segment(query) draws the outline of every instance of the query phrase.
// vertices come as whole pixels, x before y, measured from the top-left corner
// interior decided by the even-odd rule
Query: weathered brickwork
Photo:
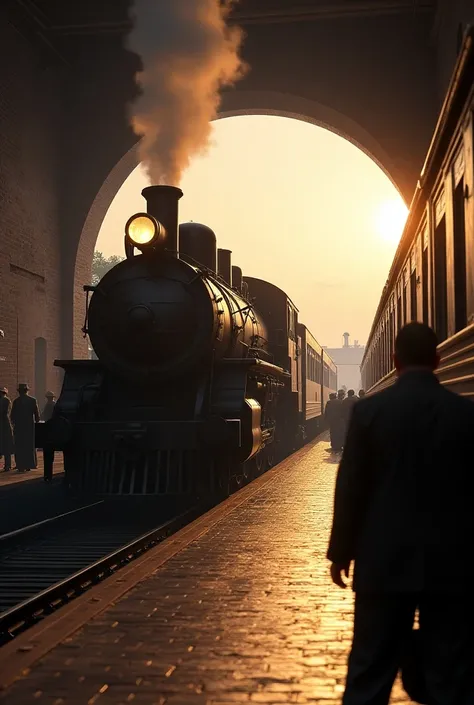
[[[125,597],[52,652],[5,693],[1,701],[13,705],[41,704],[56,705],[152,705],[231,705],[235,703],[316,703],[330,705],[340,702],[352,629],[353,594],[331,586],[325,557],[332,512],[333,489],[337,466],[326,452],[328,442],[320,442],[303,453],[272,481],[169,561]],[[409,703],[398,685],[391,703]]]
[[[0,356],[7,358],[0,361],[0,383],[14,392],[17,382],[28,381],[42,395],[46,386],[58,391],[59,375],[52,367],[52,360],[59,356],[60,312],[60,278],[61,268],[59,248],[57,144],[56,137],[60,123],[59,101],[61,78],[58,72],[42,65],[34,50],[22,36],[1,17],[0,22],[0,315],[0,327],[6,336],[0,339]],[[35,380],[35,342],[37,338],[45,338],[47,353],[44,381]]]
[[[61,227],[68,236],[64,244],[62,262],[65,274],[63,291],[64,303],[63,336],[65,355],[83,357],[86,353],[86,346],[80,330],[84,322],[85,301],[82,286],[90,282],[92,257],[101,223],[112,200],[130,172],[121,173],[118,180],[110,177],[116,165],[137,141],[127,119],[128,105],[137,93],[134,76],[140,65],[137,57],[124,50],[122,37],[102,35],[99,40],[84,38],[78,45],[74,62],[68,73],[64,118],[64,144],[62,156],[62,174],[72,172],[63,185],[61,205]],[[123,232],[117,235],[122,246]],[[105,181],[107,187],[100,192]]]

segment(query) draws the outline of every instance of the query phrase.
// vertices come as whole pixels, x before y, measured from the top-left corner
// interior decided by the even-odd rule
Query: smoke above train
[[[130,107],[130,120],[135,133],[142,138],[140,145],[140,156],[146,167],[151,183],[179,185],[183,173],[193,156],[204,153],[209,145],[212,121],[217,115],[220,103],[220,89],[232,85],[244,75],[247,69],[239,55],[244,33],[236,26],[229,26],[227,22],[233,2],[214,0],[135,0],[131,9],[133,28],[127,39],[127,48],[140,56],[144,68],[135,76],[141,94]]]

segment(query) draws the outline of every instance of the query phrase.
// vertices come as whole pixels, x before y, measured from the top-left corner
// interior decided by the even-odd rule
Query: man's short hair
[[[436,364],[437,347],[438,343],[436,334],[433,329],[424,323],[416,322],[411,322],[404,326],[399,332],[396,338],[395,345],[395,354],[398,362],[402,367],[417,366],[423,366],[430,367]]]

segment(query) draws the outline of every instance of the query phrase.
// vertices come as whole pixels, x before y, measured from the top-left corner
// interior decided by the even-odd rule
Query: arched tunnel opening
[[[233,263],[241,268],[244,274],[271,281],[288,293],[300,310],[300,315],[325,344],[332,348],[342,345],[342,333],[348,326],[356,339],[363,342],[369,331],[374,309],[402,231],[407,209],[399,190],[374,157],[347,138],[300,116],[275,114],[246,114],[240,113],[214,122],[212,146],[207,154],[195,160],[182,181],[184,196],[180,203],[180,223],[191,220],[207,224],[216,232],[219,247],[231,250]],[[129,216],[145,207],[141,192],[150,183],[143,165],[136,164],[137,153],[129,154],[126,177],[114,197],[101,224],[94,245],[94,277],[98,276],[123,256],[123,231]],[[89,268],[93,262],[89,252]]]

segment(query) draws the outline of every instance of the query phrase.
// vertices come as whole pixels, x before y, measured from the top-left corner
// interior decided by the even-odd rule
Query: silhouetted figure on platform
[[[328,402],[326,403],[325,412],[324,410],[326,425],[328,426],[330,433],[330,437],[331,449],[329,450],[334,450],[334,444],[335,442],[333,437],[334,431],[334,425],[336,417],[339,412],[339,405],[335,393],[330,393]]]
[[[39,413],[36,399],[28,395],[29,388],[27,384],[20,384],[18,388],[19,395],[14,401],[12,406],[11,419],[13,426],[16,465],[18,472],[24,472],[33,469],[37,467],[37,458],[35,444],[35,422],[39,422]]]
[[[344,445],[351,416],[354,405],[360,400],[356,397],[353,389],[349,389],[347,393],[347,397],[343,399],[341,408],[343,420],[344,428],[344,438],[343,445]]]
[[[472,608],[474,521],[474,475],[472,461],[472,441],[474,425],[474,403],[442,387],[433,373],[438,364],[436,334],[424,324],[410,323],[399,332],[395,345],[395,364],[399,377],[393,386],[360,402],[354,407],[346,444],[337,477],[333,525],[328,553],[334,584],[346,587],[342,574],[348,576],[351,561],[355,561],[353,586],[356,594],[354,638],[349,663],[344,705],[387,705],[406,640],[410,643],[415,611],[419,608],[422,663],[430,705],[472,705],[474,701],[474,612]]]
[[[362,389],[360,389],[358,395],[359,399],[363,399],[365,396],[365,391]]]
[[[47,448],[43,448],[44,477],[44,481],[48,483],[52,481],[54,460],[54,449]],[[53,392],[49,391],[45,394],[47,401],[43,409],[41,416],[41,420],[45,422],[49,421],[52,417],[55,405],[55,396]]]
[[[11,401],[7,395],[9,391],[5,388],[0,388],[0,457],[4,456],[4,471],[7,472],[11,470],[11,456],[13,452],[13,435],[10,417],[11,405]]]
[[[341,389],[337,393],[337,397],[335,401],[334,414],[331,436],[332,440],[332,447],[335,452],[340,452],[343,447],[345,435],[345,426],[343,406],[345,394],[345,390]]]

